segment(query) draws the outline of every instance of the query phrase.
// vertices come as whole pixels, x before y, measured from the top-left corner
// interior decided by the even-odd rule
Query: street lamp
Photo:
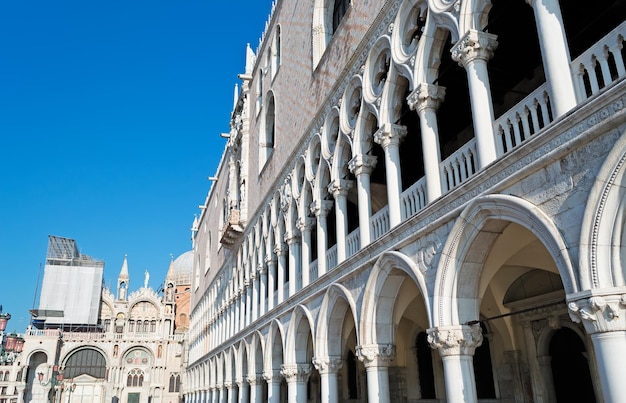
[[[63,390],[64,386],[63,381],[64,377],[63,372],[58,365],[54,365],[52,375],[48,381],[44,381],[44,373],[42,372],[37,373],[37,375],[39,382],[42,386],[52,385],[48,394],[48,400],[56,402],[56,395],[58,390]]]
[[[68,382],[72,384],[67,388],[68,394],[68,398],[67,402],[70,403],[71,403],[71,396],[73,392],[74,392],[76,388],[76,384],[74,382],[73,384],[73,379],[70,379]]]
[[[13,332],[5,337],[4,332],[6,330],[7,324],[11,317],[9,313],[2,312],[2,305],[0,305],[0,365],[11,365],[22,350],[24,345],[24,339]]]

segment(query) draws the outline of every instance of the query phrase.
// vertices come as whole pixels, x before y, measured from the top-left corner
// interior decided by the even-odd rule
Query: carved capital
[[[356,350],[356,354],[360,361],[364,363],[366,367],[376,367],[389,366],[391,361],[396,358],[396,352],[395,345],[387,344],[375,344],[373,345],[365,345],[357,346]]]
[[[481,329],[479,325],[458,325],[452,326],[428,329],[428,341],[432,347],[438,349],[442,357],[457,355],[473,355],[476,348],[482,344],[483,337]]]
[[[487,61],[493,57],[493,51],[497,48],[498,44],[496,35],[491,34],[481,31],[473,30],[469,30],[458,42],[452,49],[452,59],[456,61],[462,66],[466,66],[475,60],[482,60]]]
[[[339,357],[320,357],[318,358],[313,358],[312,362],[315,367],[319,372],[321,374],[335,374],[342,368],[343,364],[343,360]]]
[[[355,156],[349,161],[348,166],[349,170],[354,174],[358,176],[362,174],[370,175],[376,165],[377,157],[369,155],[360,154]]]
[[[327,187],[329,193],[332,194],[335,199],[342,197],[347,197],[349,190],[353,186],[353,182],[348,180],[333,180]]]
[[[254,387],[254,386],[262,383],[264,378],[263,377],[253,376],[248,376],[246,379],[249,385]]]
[[[288,383],[295,382],[307,382],[311,372],[311,366],[308,364],[283,364],[281,367],[281,373],[284,377]]]
[[[288,251],[281,245],[283,244],[277,244],[274,249],[274,253],[278,256],[286,255]]]
[[[596,295],[586,298],[567,302],[570,317],[574,322],[578,323],[582,322],[588,334],[616,331],[626,331],[626,294],[612,294],[608,295]]]
[[[284,240],[287,245],[292,245],[292,244],[300,242],[300,234],[296,231],[287,231],[284,236]]]
[[[296,224],[297,229],[303,233],[307,231],[311,231],[315,223],[315,219],[308,217],[307,218],[298,220]]]
[[[274,255],[269,254],[265,257],[265,261],[268,266],[272,266],[277,264],[277,260]]]
[[[379,144],[386,150],[389,146],[399,146],[402,139],[406,136],[407,132],[406,126],[395,124],[385,123],[378,129],[374,135],[374,141]]]
[[[407,98],[407,102],[411,110],[416,110],[420,112],[427,109],[437,110],[441,103],[445,98],[446,88],[441,86],[425,83],[420,83],[413,92],[410,93]]]
[[[332,208],[334,204],[332,201],[328,200],[317,200],[310,204],[310,209],[316,216],[317,217],[325,217],[329,214],[328,213]]]
[[[278,382],[279,384],[282,378],[281,374],[281,370],[271,370],[273,371],[269,371],[263,372],[262,376],[265,381],[269,383]]]

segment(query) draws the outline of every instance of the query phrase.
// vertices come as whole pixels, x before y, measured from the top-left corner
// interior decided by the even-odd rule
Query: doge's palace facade
[[[277,0],[257,49],[248,48],[224,154],[195,225],[188,366],[182,384],[186,402],[595,402],[616,402],[626,394],[622,363],[626,361],[626,196],[626,93],[624,51],[626,5],[620,1],[496,0],[312,0]]]

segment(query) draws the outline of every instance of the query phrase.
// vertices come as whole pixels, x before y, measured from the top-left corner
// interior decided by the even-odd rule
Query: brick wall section
[[[290,158],[303,137],[309,134],[307,130],[316,114],[353,55],[355,50],[364,39],[368,30],[385,2],[380,0],[353,3],[326,50],[319,64],[314,71],[312,63],[312,27],[314,4],[310,2],[284,0],[277,5],[273,21],[265,38],[265,44],[257,58],[250,100],[256,100],[256,80],[260,79],[258,72],[267,59],[268,46],[278,23],[281,28],[281,65],[272,82],[269,74],[262,77],[264,91],[270,90],[274,93],[276,106],[276,149],[259,176],[258,169],[258,142],[262,112],[257,115],[256,111],[252,111],[251,127],[249,193],[254,199],[249,199],[249,211],[251,215],[265,198],[266,193],[273,188],[275,181],[287,164],[292,165]]]

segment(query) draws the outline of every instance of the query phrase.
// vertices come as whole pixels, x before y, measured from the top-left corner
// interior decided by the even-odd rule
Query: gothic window
[[[262,108],[262,99],[263,87],[262,83],[263,79],[263,69],[261,69],[260,71],[259,69],[259,74],[257,75],[256,94],[256,115],[258,116]]]
[[[127,387],[141,387],[143,386],[144,374],[142,370],[138,369],[132,369],[129,373],[127,379]]]
[[[128,325],[129,323],[129,332],[133,332],[134,330],[135,321],[133,320],[129,320]]]
[[[104,324],[104,332],[108,332],[110,330],[111,320],[109,319],[105,319]]]
[[[150,323],[150,332],[156,332],[156,320],[152,320]]]
[[[275,123],[275,104],[274,97],[270,95],[268,101],[266,112],[265,111],[264,121],[261,126],[261,133],[259,141],[259,171],[261,171],[270,157],[275,147],[276,124]]]
[[[333,5],[332,24],[332,29],[334,33],[341,22],[347,11],[350,4],[350,0],[335,0]]]
[[[211,239],[211,234],[210,231],[207,235],[207,241],[205,255],[205,274],[208,272],[211,264],[211,246],[212,248]]]
[[[143,326],[143,332],[148,333],[146,332],[150,332],[149,331],[150,322],[147,320],[145,320]]]
[[[195,273],[194,280],[195,291],[199,289],[200,281],[200,276],[199,269],[200,271],[199,265],[200,267],[199,260],[200,262],[200,258],[199,255],[197,259],[195,259],[194,272]]]
[[[312,51],[313,57],[313,68],[317,66],[329,43],[332,37],[341,23],[347,12],[351,4],[351,0],[315,0],[312,31],[313,41],[313,47]]]
[[[180,390],[180,375],[178,374],[171,374],[169,381],[169,390],[168,390],[170,393],[175,392],[179,392]]]
[[[275,32],[272,45],[271,52],[271,68],[272,80],[277,72],[280,66],[281,60],[281,29],[280,25],[278,25]]]

